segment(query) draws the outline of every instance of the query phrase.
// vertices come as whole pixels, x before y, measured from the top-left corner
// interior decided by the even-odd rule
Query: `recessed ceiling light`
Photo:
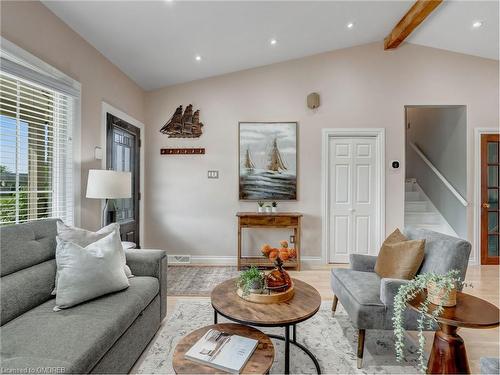
[[[346,26],[348,27],[346,28],[352,29],[354,27],[354,23],[353,22],[349,22]]]
[[[482,22],[484,21],[475,21],[472,25],[473,28],[478,28],[482,27],[484,23]]]
[[[277,40],[275,39],[271,39],[270,42],[271,45],[276,45],[277,44]]]
[[[202,59],[200,55],[197,55],[195,58],[196,61],[201,61],[201,59]]]

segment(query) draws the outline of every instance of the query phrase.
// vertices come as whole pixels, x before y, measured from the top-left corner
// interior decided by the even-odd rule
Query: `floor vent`
[[[168,262],[171,264],[190,264],[191,262],[191,256],[189,255],[169,255],[168,258]]]

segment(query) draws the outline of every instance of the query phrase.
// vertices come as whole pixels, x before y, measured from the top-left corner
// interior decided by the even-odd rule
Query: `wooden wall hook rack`
[[[205,154],[205,148],[162,148],[160,151],[162,156],[163,155],[196,155]]]

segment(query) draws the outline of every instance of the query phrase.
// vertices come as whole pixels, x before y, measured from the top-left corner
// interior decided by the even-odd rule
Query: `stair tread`
[[[427,229],[454,236],[457,236],[453,229],[439,211],[434,207],[432,203],[419,186],[415,179],[406,179],[405,184],[405,211],[404,213],[405,225],[420,228]]]

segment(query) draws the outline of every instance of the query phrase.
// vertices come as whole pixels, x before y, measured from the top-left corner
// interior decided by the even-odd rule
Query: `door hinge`
[[[138,192],[138,200],[141,200],[141,194],[142,193]]]
[[[141,139],[138,139],[138,147],[140,148],[142,146],[142,142]]]

